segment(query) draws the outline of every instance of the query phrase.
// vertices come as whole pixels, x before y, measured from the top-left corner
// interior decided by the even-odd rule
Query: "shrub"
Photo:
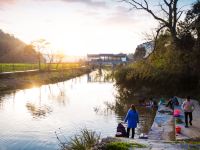
[[[57,137],[59,141],[61,146],[61,150],[88,150],[92,148],[95,144],[99,142],[100,136],[100,135],[93,131],[91,131],[87,129],[82,129],[80,133],[81,134],[74,135],[74,137],[70,138],[70,140],[65,142],[61,142],[58,137]]]

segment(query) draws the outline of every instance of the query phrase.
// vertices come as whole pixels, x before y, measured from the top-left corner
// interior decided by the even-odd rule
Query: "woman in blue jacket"
[[[129,137],[130,129],[132,129],[132,138],[134,138],[135,132],[135,128],[137,127],[137,123],[139,123],[139,116],[137,111],[136,110],[135,106],[132,104],[131,107],[127,113],[127,114],[124,121],[125,123],[128,122],[127,133],[127,137]]]

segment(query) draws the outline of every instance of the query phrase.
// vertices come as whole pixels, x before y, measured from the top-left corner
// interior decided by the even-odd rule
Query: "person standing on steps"
[[[187,96],[186,100],[184,101],[182,105],[182,109],[184,110],[185,122],[185,127],[188,128],[188,115],[189,117],[189,121],[190,125],[192,125],[192,121],[193,117],[192,118],[192,113],[194,109],[194,105],[190,99],[190,96]]]
[[[130,109],[128,111],[124,121],[125,123],[128,122],[127,131],[127,137],[129,138],[130,129],[132,129],[132,138],[134,138],[135,132],[135,128],[137,127],[137,123],[139,123],[139,116],[138,112],[137,112],[135,107],[134,104],[132,104]]]

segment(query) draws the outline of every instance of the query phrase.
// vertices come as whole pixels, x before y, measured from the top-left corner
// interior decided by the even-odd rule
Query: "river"
[[[56,137],[56,134],[63,141],[68,139],[79,132],[81,129],[85,128],[96,131],[97,133],[101,133],[101,137],[114,136],[116,132],[116,126],[123,118],[125,114],[124,112],[118,113],[115,111],[108,109],[109,104],[115,104],[116,96],[118,92],[111,80],[108,80],[102,75],[106,72],[100,73],[96,71],[89,74],[66,81],[54,84],[44,85],[40,87],[34,87],[30,89],[19,90],[1,94],[0,99],[0,150],[36,150],[40,149],[45,150],[55,150],[59,149],[59,143]],[[140,118],[141,122],[140,129],[144,129],[149,128],[149,123],[145,123],[148,127],[143,124],[145,121],[145,115],[148,121],[148,117],[145,109],[140,112],[141,117]],[[136,130],[138,135],[139,133],[140,130]]]

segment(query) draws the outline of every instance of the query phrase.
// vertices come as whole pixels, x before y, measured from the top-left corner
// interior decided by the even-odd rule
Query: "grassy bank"
[[[74,69],[70,69],[62,71],[50,71],[52,72],[43,71],[34,73],[26,74],[19,74],[21,75],[16,74],[12,74],[6,77],[0,78],[0,91],[3,92],[3,91],[19,89],[29,88],[46,84],[54,83],[64,81],[75,77],[80,76],[86,73],[90,72],[91,71],[87,68],[78,68]]]
[[[20,63],[0,63],[0,72],[8,72],[21,71],[32,70],[39,69],[39,68],[38,64],[34,64]],[[62,63],[56,64],[58,63],[48,64],[43,64],[45,63],[41,64],[41,70],[56,69],[60,70],[63,69],[67,69],[72,68],[79,67],[82,65],[79,63]]]
[[[109,137],[101,139],[100,136],[100,132],[99,134],[94,131],[93,131],[86,128],[81,130],[79,134],[76,134],[67,141],[62,141],[56,133],[57,138],[59,142],[60,148],[60,150],[128,150],[138,148],[147,148],[146,145],[141,144],[133,141],[123,141],[120,139],[112,137]]]

